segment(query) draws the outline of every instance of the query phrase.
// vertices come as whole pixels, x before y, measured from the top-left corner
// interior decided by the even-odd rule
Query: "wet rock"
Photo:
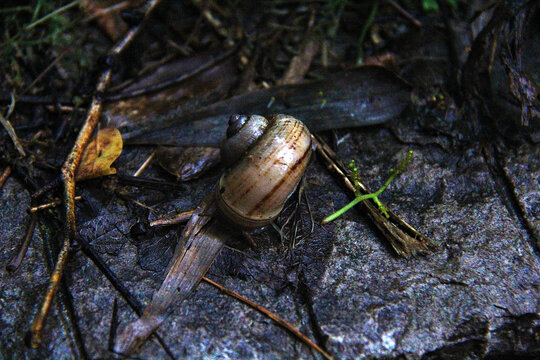
[[[529,231],[510,206],[480,146],[473,144],[450,151],[431,145],[403,145],[384,127],[353,131],[337,151],[345,161],[354,158],[365,181],[373,188],[380,186],[401,153],[412,147],[415,155],[406,173],[397,179],[383,196],[383,201],[407,221],[433,239],[438,246],[427,256],[405,260],[395,256],[383,238],[361,213],[354,210],[327,227],[315,226],[315,231],[290,251],[271,228],[254,235],[259,247],[240,253],[227,249],[218,257],[208,276],[267,308],[293,324],[339,359],[412,357],[417,358],[464,358],[538,355],[540,262]],[[189,299],[180,304],[159,332],[177,358],[221,357],[226,358],[318,358],[308,348],[264,316],[203,283]],[[158,216],[134,203],[118,198],[114,192],[99,193],[96,185],[80,183],[87,200],[78,207],[80,232],[140,301],[147,302],[161,282],[181,227],[148,232],[143,244],[129,231],[134,223]],[[23,339],[45,290],[48,274],[42,256],[42,242],[59,241],[46,231],[37,231],[22,267],[16,274],[2,273],[1,293],[2,357],[36,356],[44,359],[69,357],[72,336],[62,324],[66,320],[54,309],[48,320],[43,348],[31,351],[23,345]],[[71,258],[66,276],[77,320],[87,351],[91,357],[106,356],[113,300],[118,294],[89,260],[79,252]],[[536,229],[537,183],[536,149],[530,145],[509,149],[504,167],[527,221]],[[16,248],[27,221],[25,210],[30,198],[15,179],[10,179],[2,191],[1,200],[3,237],[0,253],[3,267]],[[307,175],[307,193],[316,222],[345,203],[348,199],[323,167],[315,162]],[[127,189],[147,200],[156,195],[160,200],[151,206],[162,214],[196,204],[215,181],[215,175],[188,184],[188,190],[177,198],[151,190]],[[156,342],[148,341],[140,356],[151,359],[167,356]],[[121,324],[127,324],[135,315],[120,298],[119,317]],[[145,154],[132,155],[124,154],[131,164],[144,161]],[[150,176],[164,176],[157,167],[150,167]]]

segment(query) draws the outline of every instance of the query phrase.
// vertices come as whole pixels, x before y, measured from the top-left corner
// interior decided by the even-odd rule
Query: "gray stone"
[[[316,224],[314,233],[308,234],[307,208],[303,207],[305,238],[290,251],[271,228],[254,234],[259,247],[238,252],[226,249],[218,258],[207,276],[260,304],[294,325],[338,359],[389,358],[468,358],[540,355],[539,299],[540,267],[534,236],[511,208],[479,144],[446,150],[427,141],[420,145],[403,145],[384,127],[351,131],[337,151],[344,161],[354,158],[365,181],[374,189],[384,182],[389,170],[410,147],[414,150],[414,161],[383,195],[382,200],[407,221],[434,240],[437,246],[431,254],[406,260],[395,256],[380,234],[357,209],[325,227]],[[86,200],[78,206],[78,225],[81,233],[141,302],[148,302],[162,279],[181,227],[136,233],[132,227],[178,208],[185,209],[195,205],[218,178],[219,170],[202,179],[185,185],[187,190],[180,195],[114,185],[107,179],[78,184]],[[179,305],[159,332],[177,358],[252,359],[321,358],[290,334],[254,310],[202,282],[191,297]],[[69,327],[54,306],[47,322],[43,346],[37,350],[26,349],[22,341],[46,289],[48,271],[43,260],[43,242],[55,240],[46,228],[55,226],[41,222],[22,267],[13,275],[3,270],[24,234],[29,196],[12,177],[1,192],[0,201],[3,240],[0,244],[2,279],[0,286],[1,356],[5,358],[72,358]],[[91,358],[108,356],[107,345],[113,299],[119,295],[85,256],[78,252],[72,256],[65,276],[85,346]],[[513,186],[518,202],[534,231],[538,232],[538,148],[524,145],[507,150],[503,170]],[[307,173],[307,195],[316,222],[347,202],[347,197],[316,160]],[[119,170],[136,168],[146,155],[144,151],[126,149],[116,166]],[[140,354],[142,358],[157,359],[167,356],[155,341],[148,341]],[[122,326],[133,320],[135,315],[120,298],[118,315]],[[157,214],[115,195],[113,188],[154,208]],[[166,176],[155,166],[144,176]]]

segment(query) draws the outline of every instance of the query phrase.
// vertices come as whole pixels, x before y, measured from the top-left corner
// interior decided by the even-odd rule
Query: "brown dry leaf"
[[[117,128],[111,127],[110,128],[100,129],[97,133],[91,140],[84,153],[76,175],[76,179],[77,181],[95,178],[112,174],[116,174],[116,169],[110,167],[122,152],[123,143],[121,134]]]
[[[156,152],[157,159],[159,164],[164,170],[177,177],[178,181],[187,181],[198,178],[220,162],[220,152],[219,148],[213,147],[167,147],[159,146]]]

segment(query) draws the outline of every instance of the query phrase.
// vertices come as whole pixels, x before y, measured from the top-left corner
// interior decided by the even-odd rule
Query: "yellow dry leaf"
[[[91,140],[85,150],[80,164],[77,171],[76,178],[79,181],[114,174],[116,173],[116,169],[110,167],[117,158],[121,154],[123,145],[122,137],[118,129],[111,127],[99,130],[95,136]]]

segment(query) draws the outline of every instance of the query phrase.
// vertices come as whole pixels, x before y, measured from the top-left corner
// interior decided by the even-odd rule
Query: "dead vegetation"
[[[87,144],[98,129],[113,126],[120,129],[128,146],[187,145],[215,145],[224,130],[216,125],[201,137],[199,128],[187,129],[182,139],[170,129],[182,124],[196,121],[215,125],[222,116],[239,112],[292,109],[311,119],[313,129],[322,131],[384,122],[407,106],[425,115],[426,128],[446,138],[437,145],[450,150],[464,142],[495,139],[538,143],[538,63],[531,54],[538,53],[538,7],[534,1],[463,2],[459,1],[278,1],[266,2],[194,1],[40,1],[5,6],[0,12],[4,30],[0,41],[2,85],[0,91],[2,129],[0,143],[1,185],[11,173],[32,195],[28,208],[62,201],[66,211],[48,210],[39,222],[64,236],[61,244],[51,237],[49,260],[53,279],[32,327],[32,346],[39,347],[44,321],[60,286],[61,302],[69,302],[69,288],[59,280],[74,246],[79,246],[103,271],[104,263],[77,234],[75,196],[77,170]],[[144,200],[133,198],[119,176],[104,181],[120,198],[127,199],[137,207],[145,207]],[[73,356],[89,357],[73,313],[69,325],[73,335]],[[385,114],[372,110],[359,116],[351,115],[360,96],[373,100]],[[20,264],[38,220],[35,210],[28,227],[28,233],[15,256]],[[107,277],[120,284],[114,285],[139,315],[143,308],[110,272]],[[167,187],[172,178],[161,181],[128,179],[144,186]],[[404,245],[392,245],[399,255],[417,252]],[[109,161],[101,173],[87,178],[113,174]],[[421,235],[412,231],[407,237],[427,243]],[[357,70],[374,64],[387,70]],[[497,158],[502,150],[493,144],[492,157]],[[336,114],[334,123],[322,120],[328,114]],[[380,228],[383,234],[398,232],[392,227]],[[352,93],[366,84],[366,94]],[[101,156],[100,145],[95,145],[94,156]],[[294,232],[292,243],[305,237]],[[382,86],[380,92],[367,78]],[[173,183],[169,188],[177,190],[182,186]],[[329,131],[323,135],[332,143]],[[396,132],[396,137],[409,143]]]

